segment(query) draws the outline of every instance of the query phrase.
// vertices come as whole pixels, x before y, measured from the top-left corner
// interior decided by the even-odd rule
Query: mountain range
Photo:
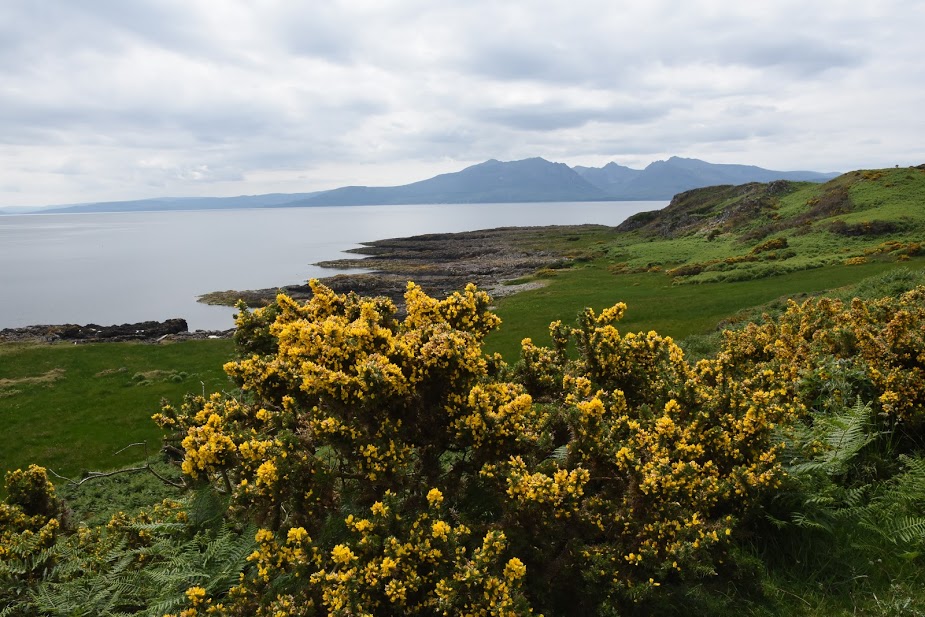
[[[774,171],[747,165],[714,164],[696,159],[672,157],[665,161],[656,161],[640,171],[611,162],[600,168],[579,166],[573,167],[539,158],[505,162],[492,159],[455,172],[400,186],[382,187],[352,186],[310,193],[256,195],[232,197],[204,197],[166,198],[64,205],[32,210],[43,213],[115,212],[169,210],[231,209],[238,208],[465,203],[541,202],[647,200],[668,200],[679,192],[714,185],[731,185],[779,180],[823,182],[840,174],[805,171]]]
[[[776,180],[824,182],[835,177],[840,173],[824,173],[809,171],[773,171],[750,165],[714,164],[696,159],[672,157],[665,161],[655,161],[642,170],[635,170],[612,162],[601,168],[575,166],[574,171],[587,181],[610,195],[622,200],[661,200],[670,199],[676,194],[693,189],[721,185],[739,185],[751,182],[767,183]]]

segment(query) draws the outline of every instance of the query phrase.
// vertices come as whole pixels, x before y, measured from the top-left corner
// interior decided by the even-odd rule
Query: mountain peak
[[[458,172],[442,174],[429,179],[401,186],[383,187],[370,187],[363,189],[336,189],[290,204],[294,206],[336,205],[475,203],[530,202],[557,201],[601,201],[609,199],[607,193],[587,181],[565,164],[550,162],[540,156],[513,161],[500,161],[492,159],[470,166]]]
[[[575,167],[576,171],[584,178],[616,199],[629,200],[669,199],[679,193],[693,189],[719,185],[740,185],[752,182],[768,182],[779,180],[823,182],[837,175],[798,171],[774,171],[746,165],[714,164],[699,159],[672,156],[666,160],[654,161],[642,170],[635,170],[610,163],[601,168]]]

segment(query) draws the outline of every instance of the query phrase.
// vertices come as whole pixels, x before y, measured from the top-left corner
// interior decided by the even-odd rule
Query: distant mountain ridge
[[[432,178],[406,185],[393,187],[346,187],[316,194],[308,198],[292,202],[286,206],[395,205],[399,204],[482,203],[573,201],[601,201],[611,199],[607,193],[584,179],[567,165],[548,161],[540,157],[510,162],[502,162],[493,159],[464,169],[459,172],[442,174]]]
[[[670,199],[677,194],[691,189],[722,185],[739,185],[751,182],[771,182],[776,180],[824,182],[841,174],[837,173],[824,173],[809,171],[773,171],[754,166],[729,164],[713,164],[697,159],[672,157],[665,161],[655,161],[641,171],[611,163],[601,168],[575,166],[575,171],[585,179],[615,198],[622,200],[653,200]]]
[[[284,194],[274,194],[254,195],[230,197],[203,197],[157,198],[58,206],[41,210],[40,213],[77,213],[100,212],[170,211],[225,209],[264,207],[274,207],[291,202],[295,199],[308,197],[316,193]]]
[[[217,197],[159,198],[139,200],[65,205],[34,210],[42,213],[121,212],[167,210],[183,210],[372,205],[585,201],[666,200],[683,191],[710,186],[779,180],[823,182],[840,174],[805,171],[775,171],[747,165],[712,164],[701,160],[676,157],[654,162],[641,171],[611,162],[600,168],[579,166],[573,167],[536,157],[516,161],[504,162],[492,159],[455,172],[400,186],[382,187],[352,186],[310,193],[253,195],[223,198]]]

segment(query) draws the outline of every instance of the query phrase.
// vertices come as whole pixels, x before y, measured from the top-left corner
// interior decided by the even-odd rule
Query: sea
[[[187,320],[190,330],[223,330],[233,327],[234,308],[199,304],[198,296],[213,291],[273,288],[346,272],[316,267],[315,262],[346,257],[346,251],[368,241],[425,234],[467,231],[500,227],[593,224],[615,226],[636,212],[661,209],[667,201],[624,201],[612,202],[463,204],[406,205],[105,213],[0,215],[0,328],[63,323],[110,325],[180,317]]]

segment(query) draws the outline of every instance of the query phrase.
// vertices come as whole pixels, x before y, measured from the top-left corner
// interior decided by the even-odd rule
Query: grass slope
[[[678,339],[711,332],[737,312],[787,297],[819,293],[857,284],[866,278],[903,267],[915,270],[925,270],[925,258],[916,258],[904,264],[874,262],[851,266],[839,264],[815,269],[798,271],[774,277],[739,282],[696,285],[673,285],[662,272],[615,275],[608,270],[606,262],[595,262],[578,269],[562,271],[552,275],[546,287],[499,300],[497,311],[503,322],[501,328],[490,336],[486,344],[488,351],[501,353],[510,363],[518,358],[521,339],[532,336],[538,344],[548,344],[548,324],[557,319],[569,324],[585,306],[599,311],[618,302],[626,302],[628,309],[621,323],[623,331],[655,331]]]
[[[0,473],[33,463],[44,466],[70,478],[86,470],[112,469],[144,458],[143,448],[132,448],[117,456],[113,454],[131,443],[148,440],[152,452],[158,451],[161,432],[150,419],[163,397],[179,402],[185,392],[217,391],[227,387],[227,380],[221,367],[231,354],[231,341],[209,340],[152,345],[148,344],[114,343],[75,345],[0,345],[0,423],[4,428],[0,448]]]
[[[488,340],[488,348],[514,361],[522,338],[531,336],[544,342],[548,323],[554,320],[572,321],[577,312],[588,306],[598,310],[622,301],[630,306],[622,324],[625,330],[652,330],[678,338],[709,333],[733,314],[783,297],[826,292],[857,284],[863,279],[904,267],[919,271],[925,268],[921,244],[925,239],[925,168],[905,168],[851,172],[824,184],[782,182],[703,188],[678,195],[665,210],[636,215],[615,230],[594,228],[564,237],[548,232],[526,244],[563,253],[571,267],[542,271],[534,278],[546,281],[546,287],[501,299],[496,307],[505,324]]]

